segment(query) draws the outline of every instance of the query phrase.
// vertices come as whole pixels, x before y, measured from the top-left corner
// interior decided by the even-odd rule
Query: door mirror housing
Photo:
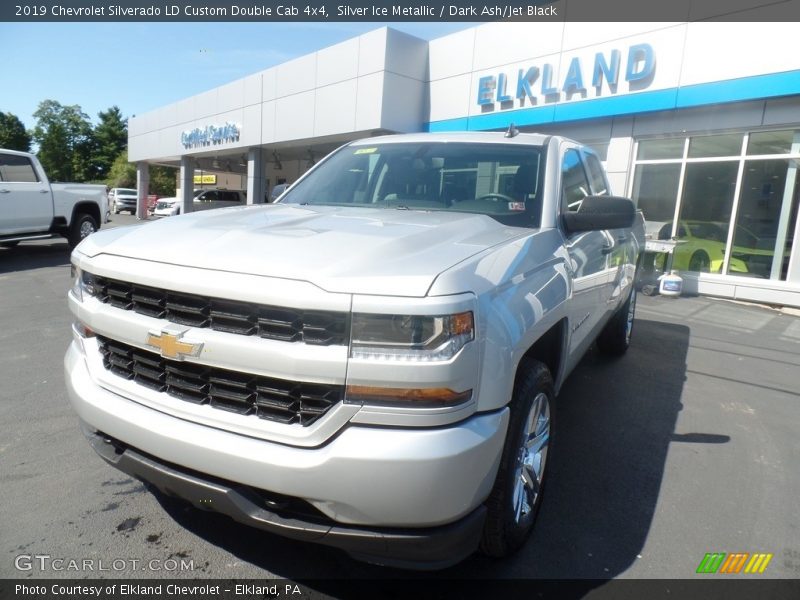
[[[584,198],[578,211],[564,213],[561,218],[564,229],[569,233],[600,230],[629,228],[633,225],[636,212],[635,205],[630,199],[616,196],[600,195],[602,196],[588,196]]]

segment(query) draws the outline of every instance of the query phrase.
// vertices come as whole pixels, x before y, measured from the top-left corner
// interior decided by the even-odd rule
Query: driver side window
[[[590,194],[590,186],[581,159],[578,149],[570,149],[566,151],[562,160],[561,173],[561,200],[563,212],[574,212],[578,211],[584,198]]]

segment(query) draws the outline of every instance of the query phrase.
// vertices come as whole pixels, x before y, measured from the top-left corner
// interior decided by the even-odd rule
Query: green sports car
[[[672,268],[681,271],[722,273],[728,230],[728,223],[693,221],[681,221],[674,239],[681,242],[674,249]],[[745,227],[736,225],[734,243],[728,269],[728,273],[769,278],[775,244],[759,238]],[[665,224],[659,232],[658,239],[670,239],[671,224]]]

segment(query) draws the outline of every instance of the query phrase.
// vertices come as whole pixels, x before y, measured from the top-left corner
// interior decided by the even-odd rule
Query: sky
[[[164,23],[13,23],[1,22],[0,27],[0,56],[4,57],[0,104],[0,112],[13,113],[30,129],[35,125],[33,114],[41,101],[51,99],[65,105],[79,105],[96,125],[98,112],[117,105],[125,118],[152,110],[380,27],[389,26],[424,39],[433,39],[475,25],[470,23]]]

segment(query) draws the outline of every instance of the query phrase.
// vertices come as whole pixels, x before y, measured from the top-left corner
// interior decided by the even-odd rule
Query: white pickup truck
[[[23,152],[0,149],[0,247],[12,247],[22,241],[42,239],[59,236],[66,237],[72,248],[108,221],[108,202],[105,185],[65,183],[50,183],[40,163],[34,155]]]
[[[519,547],[530,533],[540,505],[552,432],[559,388],[593,342],[608,355],[623,355],[630,343],[635,307],[634,276],[644,241],[643,219],[629,199],[611,196],[602,164],[590,149],[566,138],[511,132],[503,133],[421,134],[374,138],[348,144],[318,163],[274,204],[207,211],[94,234],[73,251],[73,285],[67,299],[74,317],[73,340],[65,358],[66,389],[92,446],[109,464],[199,508],[218,511],[249,525],[297,539],[339,547],[358,558],[383,564],[437,569],[459,561],[479,548],[491,556],[505,556]]]

